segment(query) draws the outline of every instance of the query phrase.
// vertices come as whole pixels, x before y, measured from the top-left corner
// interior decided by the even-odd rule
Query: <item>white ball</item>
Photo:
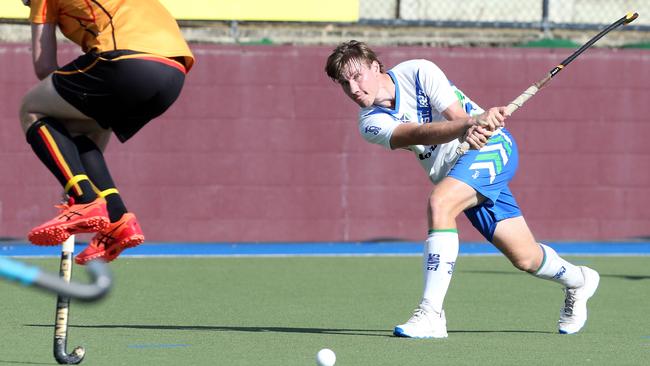
[[[317,354],[316,361],[317,359],[317,364],[320,366],[332,366],[335,364],[336,360],[336,356],[334,352],[330,349],[324,348],[326,349],[321,349]]]

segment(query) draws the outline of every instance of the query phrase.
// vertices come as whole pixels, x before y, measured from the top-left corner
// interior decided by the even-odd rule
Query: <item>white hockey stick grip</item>
[[[536,85],[532,85],[527,89],[520,95],[516,99],[509,103],[506,109],[506,116],[509,116],[515,111],[519,108],[528,100],[536,94],[539,89]]]
[[[76,236],[72,235],[62,243],[62,252],[74,253],[75,243],[75,237]]]

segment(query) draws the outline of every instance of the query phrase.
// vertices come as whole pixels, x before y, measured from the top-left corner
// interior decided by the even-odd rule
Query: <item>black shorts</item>
[[[104,128],[112,130],[121,142],[125,142],[151,120],[162,114],[172,105],[179,95],[185,80],[185,70],[182,64],[174,60],[158,56],[125,50],[100,53],[88,53],[83,55],[54,72],[52,78],[55,89],[65,100],[86,115],[94,119]]]

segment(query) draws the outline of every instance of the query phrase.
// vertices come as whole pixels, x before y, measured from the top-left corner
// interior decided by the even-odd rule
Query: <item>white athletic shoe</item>
[[[563,308],[561,308],[560,317],[558,324],[559,328],[559,333],[564,334],[574,334],[581,330],[587,319],[587,300],[592,297],[596,290],[599,284],[600,275],[596,271],[584,266],[579,266],[584,276],[584,283],[581,287],[575,288],[565,288],[565,303]]]
[[[448,337],[446,326],[446,320],[444,310],[440,313],[433,311],[424,309],[423,307],[418,307],[410,319],[406,323],[396,326],[393,333],[394,335],[399,337],[420,338],[444,338]]]

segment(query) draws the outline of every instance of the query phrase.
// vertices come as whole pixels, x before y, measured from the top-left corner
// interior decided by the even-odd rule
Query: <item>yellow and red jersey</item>
[[[132,50],[172,58],[183,58],[186,70],[189,71],[194,62],[194,58],[175,20],[165,7],[156,0],[31,0],[30,21],[35,24],[56,23],[67,38],[81,46],[84,52],[94,51],[98,53],[117,50]]]

